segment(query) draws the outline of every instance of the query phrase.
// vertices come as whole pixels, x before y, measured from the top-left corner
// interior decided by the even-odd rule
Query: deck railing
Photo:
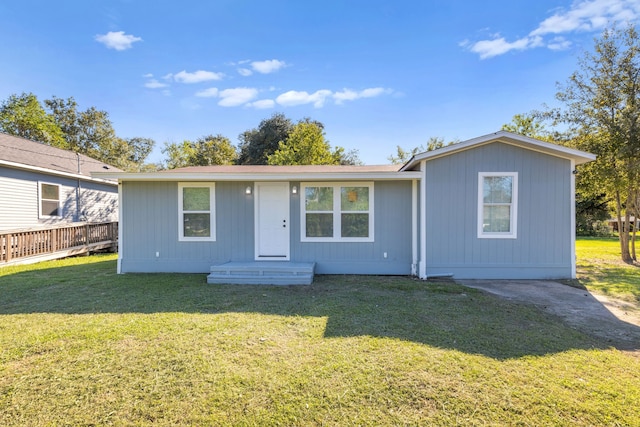
[[[38,257],[60,253],[63,257],[66,252],[70,255],[78,254],[100,249],[117,248],[118,222],[107,222],[105,223],[88,223],[53,226],[49,228],[39,228],[35,229],[0,232],[0,265],[14,261],[20,258]]]

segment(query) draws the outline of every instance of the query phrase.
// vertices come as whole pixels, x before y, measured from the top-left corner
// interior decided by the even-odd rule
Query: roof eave
[[[192,172],[176,173],[157,172],[143,173],[93,172],[92,176],[107,179],[116,179],[120,181],[157,181],[161,182],[174,181],[312,181],[322,180],[329,181],[376,180],[406,180],[421,179],[420,172],[338,172],[290,173],[208,173],[204,172],[196,173]]]
[[[567,159],[574,160],[576,165],[583,164],[595,160],[596,156],[590,153],[542,141],[532,138],[505,131],[500,131],[494,133],[471,139],[457,144],[453,144],[440,149],[426,152],[416,155],[400,169],[401,171],[410,170],[423,160],[428,161],[449,155],[458,152],[484,145],[496,142],[500,142],[520,147],[550,155]]]
[[[74,179],[80,179],[86,181],[97,182],[109,185],[116,186],[117,182],[112,179],[114,178],[102,177],[94,177],[92,172],[91,176],[80,174],[64,172],[51,169],[34,166],[2,160],[0,160],[0,166],[5,166],[14,169],[20,169],[51,175]]]

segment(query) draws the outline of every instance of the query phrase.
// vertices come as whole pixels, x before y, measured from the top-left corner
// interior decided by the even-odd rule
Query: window
[[[179,183],[179,241],[215,241],[215,185],[212,183]]]
[[[478,238],[517,238],[517,180],[518,176],[517,172],[495,172],[489,173],[479,172],[478,201]]]
[[[301,211],[302,215],[301,222],[301,241],[357,241],[362,242],[373,241],[373,183],[351,183],[347,184],[335,183],[302,183],[302,192],[304,199]]]
[[[60,186],[56,184],[51,184],[40,182],[39,185],[39,218],[49,218],[60,217],[62,216],[62,212],[60,204]]]

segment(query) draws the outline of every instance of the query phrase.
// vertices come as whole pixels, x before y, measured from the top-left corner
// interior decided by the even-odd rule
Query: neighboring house
[[[575,166],[596,159],[591,154],[502,131],[415,156],[406,165],[368,166],[227,166],[191,167],[154,173],[94,173],[97,177],[118,179],[120,183],[120,245],[118,272],[208,272],[211,267],[231,261],[250,264],[257,261],[289,263],[315,263],[315,272],[322,274],[368,274],[433,276],[452,275],[456,278],[534,279],[575,277],[575,211],[574,198]]]
[[[106,171],[120,172],[120,170],[90,157],[11,135],[0,133],[0,210],[0,230],[32,228],[72,222],[105,222],[118,220],[118,194],[117,181],[92,177],[91,172]]]

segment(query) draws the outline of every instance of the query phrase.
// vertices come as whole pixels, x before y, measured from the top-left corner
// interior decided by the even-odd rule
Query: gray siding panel
[[[73,179],[18,169],[0,167],[0,220],[0,229],[30,228],[45,225],[67,223],[78,221],[100,222],[105,221],[117,221],[118,210],[117,205],[118,192],[116,185],[111,185]],[[38,206],[39,202],[38,190],[38,182],[43,182],[60,185],[60,191],[62,214],[61,218],[39,218]]]
[[[252,261],[254,252],[253,241],[253,198],[244,194],[245,183],[216,182],[215,192],[216,202],[216,242],[182,242],[178,240],[178,182],[124,182],[123,187],[123,205],[125,209],[121,223],[123,230],[123,242],[121,242],[121,268],[123,272],[208,272],[212,265],[230,261]]]
[[[564,278],[571,276],[571,217],[570,194],[571,176],[570,161],[500,143],[494,143],[427,162],[426,167],[427,250],[426,257],[427,275],[451,273],[458,278]],[[477,234],[478,194],[478,172],[518,172],[518,211],[516,239],[478,239]]]
[[[303,262],[317,262],[316,271],[320,274],[378,274],[407,275],[411,273],[412,254],[411,249],[411,181],[390,182],[386,181],[374,182],[374,238],[374,242],[357,243],[353,242],[301,242],[300,227],[300,196],[292,199],[291,209],[292,225],[292,259]],[[388,258],[383,258],[386,251]]]
[[[123,200],[124,212],[121,224],[124,237],[121,246],[121,272],[208,272],[211,266],[229,261],[253,261],[255,256],[254,223],[254,195],[247,196],[244,190],[248,182],[217,182],[215,190],[216,196],[216,242],[178,242],[178,183],[140,182],[124,182],[123,187]],[[317,263],[316,272],[322,274],[411,274],[411,182],[376,182],[374,187],[375,195],[375,241],[363,243],[320,243],[300,242],[300,194],[290,196],[291,261],[300,262],[312,261]],[[300,188],[299,182],[290,183]]]

